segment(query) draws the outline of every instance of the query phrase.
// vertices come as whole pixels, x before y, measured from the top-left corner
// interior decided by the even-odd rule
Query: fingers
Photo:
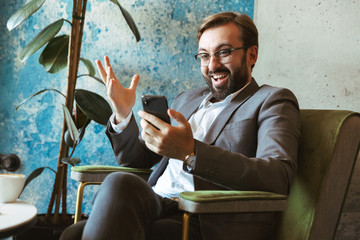
[[[110,60],[109,60],[108,56],[104,56],[104,60],[105,68],[102,64],[100,60],[96,60],[96,64],[98,69],[98,71],[103,81],[106,85],[109,83],[109,79],[115,79],[115,75],[111,68]],[[110,71],[111,75],[109,77],[109,73]]]
[[[140,122],[140,124],[143,130],[142,133],[142,135],[145,134],[144,136],[146,135],[153,136],[155,135],[156,137],[156,132],[158,131],[155,127],[145,120],[143,119],[141,119]],[[145,140],[144,137],[143,139]]]
[[[106,84],[106,75],[107,75],[105,70],[100,60],[96,60],[96,62],[97,68],[103,82]]]
[[[140,78],[139,75],[134,75],[129,88],[125,88],[121,83],[116,77],[113,69],[111,66],[109,58],[105,55],[103,64],[100,60],[96,60],[96,64],[100,75],[107,88],[107,93],[109,98],[113,103],[115,108],[119,108],[117,112],[121,112],[124,110],[125,113],[129,113],[128,112],[135,102],[136,93],[136,89]]]
[[[133,76],[130,87],[129,88],[129,89],[136,90],[136,88],[138,84],[140,78],[139,75],[137,75],[137,74]]]
[[[115,77],[115,75],[111,66],[108,66],[106,70],[107,70],[107,74],[109,78],[110,79],[114,79]]]
[[[152,129],[151,128],[157,129],[155,128],[162,129],[164,124],[164,122],[155,116],[144,111],[139,111],[138,114],[143,120],[145,120],[143,124],[142,123],[142,128],[144,129],[148,128]],[[149,124],[150,123],[152,124]]]
[[[145,142],[146,146],[152,151],[158,154],[172,158],[181,160],[185,158],[185,156],[195,151],[195,141],[193,137],[190,125],[182,114],[173,110],[169,109],[168,114],[179,123],[179,126],[172,126],[164,122],[160,119],[151,114],[141,111],[138,112],[139,116],[142,117],[140,123],[142,127],[141,137]]]
[[[107,70],[106,72],[107,76],[106,74],[107,83],[113,82],[113,81],[117,80],[114,72],[111,66],[108,66],[106,70]]]
[[[158,145],[158,141],[160,141],[159,137],[159,130],[157,129],[151,124],[145,120],[143,119],[141,119],[140,124],[142,128],[141,135],[141,137],[145,142],[148,148],[155,152],[157,151],[154,147]]]
[[[105,68],[108,69],[108,67],[111,67],[109,57],[108,56],[104,56],[104,58]]]
[[[172,109],[168,109],[168,115],[172,118],[176,120],[179,124],[181,126],[188,126],[189,124],[186,118],[180,113]]]

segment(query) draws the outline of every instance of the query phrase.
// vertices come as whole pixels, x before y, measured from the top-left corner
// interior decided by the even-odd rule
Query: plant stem
[[[66,19],[63,19],[70,24],[72,27],[72,23]]]
[[[77,78],[79,78],[85,76],[92,76],[89,74],[80,74],[82,75],[78,75]]]
[[[79,64],[84,22],[85,18],[86,6],[87,0],[73,0],[73,14],[71,28],[71,32],[69,44],[68,65],[67,88],[65,105],[72,113],[74,102],[74,96],[76,84],[78,68]],[[50,215],[55,203],[53,223],[58,223],[59,221],[60,202],[62,201],[62,214],[64,217],[67,213],[66,199],[67,185],[67,165],[62,164],[61,159],[67,157],[69,152],[69,147],[65,144],[64,137],[67,127],[64,119],[58,160],[57,167],[57,173],[52,194],[46,215],[48,219]]]

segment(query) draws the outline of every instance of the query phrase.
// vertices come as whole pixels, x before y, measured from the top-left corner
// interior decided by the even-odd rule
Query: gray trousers
[[[82,221],[67,228],[63,233],[60,240],[73,240],[77,239],[92,240],[99,240],[104,239],[109,240],[113,239],[138,240],[172,240],[181,239],[182,223],[182,217],[181,212],[178,208],[177,202],[167,198],[163,198],[155,193],[147,182],[135,175],[127,173],[112,173],[106,177],[94,199],[92,211],[87,221]],[[193,216],[190,223],[189,239],[196,240],[201,239],[198,217]]]

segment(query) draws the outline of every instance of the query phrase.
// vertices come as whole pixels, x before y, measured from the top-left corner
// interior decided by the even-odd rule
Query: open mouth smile
[[[229,77],[229,73],[227,72],[221,72],[223,73],[219,73],[211,74],[211,76],[212,82],[214,86],[218,86],[222,85],[226,83]]]

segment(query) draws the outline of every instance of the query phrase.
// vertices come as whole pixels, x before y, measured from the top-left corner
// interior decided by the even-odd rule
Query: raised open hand
[[[134,75],[132,79],[130,87],[128,88],[123,87],[116,77],[110,63],[109,57],[105,56],[104,59],[104,63],[105,67],[104,68],[100,60],[96,60],[96,64],[100,75],[107,88],[107,94],[110,101],[114,109],[116,115],[115,118],[116,123],[120,122],[127,117],[135,103],[136,95],[136,88],[139,81],[139,75]]]

